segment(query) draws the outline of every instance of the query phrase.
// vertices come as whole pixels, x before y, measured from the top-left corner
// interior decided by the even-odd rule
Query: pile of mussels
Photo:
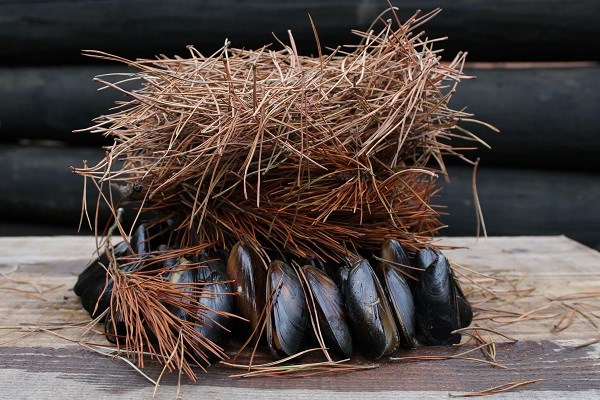
[[[355,347],[368,357],[374,359],[390,355],[400,347],[415,348],[419,342],[429,345],[446,345],[458,343],[461,337],[455,330],[471,324],[472,311],[445,256],[437,250],[423,248],[410,260],[396,240],[384,240],[380,257],[371,256],[336,266],[324,265],[313,260],[301,263],[290,263],[283,259],[273,260],[266,269],[251,246],[241,241],[235,244],[227,257],[212,257],[205,253],[156,263],[149,263],[154,257],[169,248],[170,234],[149,232],[145,224],[140,224],[132,236],[130,243],[122,242],[114,246],[113,253],[122,271],[126,273],[158,264],[162,278],[180,286],[182,292],[194,282],[203,283],[203,289],[217,295],[206,296],[196,295],[197,302],[216,312],[202,312],[195,315],[172,306],[170,310],[175,316],[192,322],[199,333],[221,347],[227,346],[233,321],[222,313],[233,313],[248,321],[247,328],[234,331],[253,332],[259,324],[263,309],[267,307],[266,335],[268,346],[275,357],[280,358],[299,353],[314,337],[309,315],[315,315],[325,346],[333,353],[345,358],[351,358]],[[93,319],[102,315],[107,339],[114,343],[124,336],[127,330],[115,309],[110,310],[113,282],[106,272],[109,261],[107,254],[100,254],[80,275],[74,290]],[[202,268],[185,268],[191,264],[201,264]],[[133,257],[139,262],[129,262]],[[372,268],[368,258],[376,267]]]

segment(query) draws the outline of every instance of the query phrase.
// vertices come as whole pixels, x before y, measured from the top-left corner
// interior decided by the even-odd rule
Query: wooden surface
[[[484,317],[486,304],[481,305],[474,324],[489,327],[518,339],[515,344],[497,338],[497,361],[508,369],[463,360],[403,362],[378,361],[379,368],[366,371],[291,379],[260,378],[246,379],[229,378],[230,374],[238,372],[218,365],[210,368],[208,374],[201,374],[197,383],[189,383],[185,378],[179,390],[174,374],[163,377],[156,398],[176,398],[178,390],[182,398],[325,398],[332,399],[367,398],[390,399],[414,397],[428,399],[481,390],[504,383],[537,379],[542,380],[501,395],[497,398],[598,398],[600,394],[600,343],[577,347],[600,337],[600,253],[562,236],[544,237],[500,237],[476,240],[472,238],[443,238],[443,244],[468,248],[445,251],[453,262],[462,266],[455,269],[466,273],[466,267],[494,277],[499,282],[510,282],[505,300],[495,303],[496,322]],[[65,339],[90,341],[108,346],[103,337],[93,332],[83,336],[81,326],[53,331],[62,338],[46,331],[68,323],[83,324],[90,319],[71,290],[77,275],[89,259],[96,246],[90,237],[0,237],[0,398],[83,398],[105,399],[120,398],[151,398],[154,386],[121,360],[100,355],[79,344]],[[421,348],[411,351],[399,351],[395,356],[451,355],[475,346],[468,344],[460,348]],[[156,380],[161,368],[151,363],[143,370]],[[562,315],[573,321],[566,329],[559,331]],[[491,289],[499,296],[508,287],[495,283]],[[481,286],[487,285],[485,276],[469,273],[470,277],[482,277]],[[477,291],[470,291],[472,300],[477,298]],[[514,316],[527,313],[531,319]],[[359,357],[359,363],[372,363]],[[580,314],[572,309],[587,310]]]

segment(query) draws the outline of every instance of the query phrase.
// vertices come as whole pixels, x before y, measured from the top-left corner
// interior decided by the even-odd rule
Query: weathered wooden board
[[[59,66],[55,67],[40,67],[0,68],[0,95],[5,101],[0,102],[0,119],[2,123],[2,141],[7,142],[23,140],[40,140],[80,144],[97,147],[109,143],[101,135],[86,133],[72,133],[73,130],[82,129],[93,125],[92,120],[100,115],[109,113],[116,100],[122,100],[123,96],[108,90],[98,91],[100,85],[92,80],[96,76],[112,72],[109,66]]]
[[[219,48],[227,37],[237,47],[257,47],[274,41],[271,31],[286,40],[288,28],[293,31],[301,53],[316,52],[314,37],[308,19],[308,13],[313,17],[323,44],[334,47],[352,40],[349,29],[366,29],[374,18],[388,6],[387,1],[340,0],[283,1],[275,0],[246,1],[218,0],[200,2],[186,0],[168,1],[87,1],[44,0],[23,2],[0,1],[0,40],[3,45],[0,64],[60,64],[81,62],[80,50],[92,48],[115,52],[125,56],[152,56],[159,53],[183,53],[186,45],[193,44],[207,52]],[[444,45],[453,55],[458,51],[469,51],[477,60],[597,60],[599,52],[597,16],[600,12],[598,2],[593,0],[562,1],[550,0],[532,2],[523,0],[483,1],[464,0],[458,1],[392,1],[402,19],[406,19],[418,9],[429,11],[437,7],[443,8],[443,13],[424,27],[429,37],[450,37]]]
[[[485,364],[459,360],[428,362],[400,362],[378,361],[379,368],[362,372],[324,375],[294,379],[259,378],[235,379],[227,376],[237,371],[216,365],[196,383],[185,382],[178,390],[176,375],[166,375],[158,391],[157,398],[173,398],[178,394],[183,398],[315,398],[343,399],[354,398],[394,399],[408,397],[430,399],[471,391],[477,391],[508,382],[542,379],[498,398],[597,398],[600,394],[600,343],[576,347],[600,336],[598,310],[600,306],[600,253],[562,236],[548,237],[496,237],[476,240],[472,238],[443,238],[441,244],[463,247],[445,252],[456,264],[504,279],[520,279],[514,286],[522,293],[520,298],[508,297],[502,308],[523,312],[532,311],[529,316],[539,318],[512,323],[475,322],[482,326],[487,324],[520,340],[516,343],[497,341],[497,361],[509,369],[501,369]],[[0,398],[82,398],[111,399],[117,397],[150,398],[154,387],[122,360],[101,356],[83,347],[43,331],[30,331],[34,328],[52,328],[65,323],[86,323],[88,319],[71,288],[96,245],[91,237],[66,237],[0,238]],[[567,329],[553,332],[553,326],[558,323],[565,305],[587,304],[591,311],[588,319],[578,314]],[[397,356],[416,355],[449,355],[465,350],[439,347],[398,352]],[[73,340],[81,338],[81,327],[55,331]],[[144,370],[155,379],[160,373],[159,366],[151,364]],[[88,333],[84,339],[106,344],[100,334]],[[467,271],[457,266],[456,271]]]

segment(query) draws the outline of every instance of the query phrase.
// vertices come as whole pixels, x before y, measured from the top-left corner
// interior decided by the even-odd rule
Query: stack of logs
[[[285,41],[291,28],[301,54],[316,54],[316,46],[308,15],[315,21],[322,44],[332,47],[357,41],[350,29],[364,29],[387,5],[386,1],[335,1],[331,0],[287,2],[264,0],[249,2],[227,1],[102,1],[98,2],[48,0],[33,2],[0,2],[0,166],[0,235],[75,233],[79,219],[83,181],[70,173],[69,166],[81,166],[84,159],[92,166],[104,155],[101,146],[109,143],[99,136],[71,131],[91,126],[91,119],[108,111],[115,101],[125,99],[113,90],[99,91],[93,76],[125,70],[120,66],[83,58],[80,50],[93,49],[133,58],[161,54],[186,56],[189,43],[207,54],[221,46],[227,37],[234,47],[256,48],[271,42],[279,46],[270,31]],[[458,1],[412,1],[392,2],[402,19],[411,15],[418,7],[426,11],[439,6],[444,11],[423,28],[429,38],[448,36],[437,48],[444,48],[443,59],[450,59],[460,50],[469,51],[467,73],[477,76],[477,80],[462,82],[452,100],[454,109],[466,106],[479,119],[499,127],[501,134],[470,126],[493,149],[473,151],[471,158],[482,157],[477,176],[477,187],[489,235],[563,234],[600,249],[600,214],[596,210],[600,200],[600,64],[600,25],[596,24],[600,9],[598,1]],[[475,215],[472,193],[472,169],[459,160],[449,160],[450,179],[437,202],[447,206],[445,235],[474,235]],[[107,219],[107,210],[101,210],[101,219]]]

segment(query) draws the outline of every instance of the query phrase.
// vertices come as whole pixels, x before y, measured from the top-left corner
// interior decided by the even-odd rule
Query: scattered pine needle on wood
[[[507,369],[507,367],[499,363],[495,362],[495,343],[491,342],[486,342],[476,347],[454,355],[423,355],[396,357],[389,357],[389,361],[399,361],[403,362],[412,361],[439,361],[453,359],[482,363],[503,369]],[[490,360],[466,356],[480,349],[486,356],[493,353],[492,360]],[[492,350],[485,350],[492,347]]]
[[[232,377],[245,378],[265,376],[278,377],[305,377],[309,376],[335,372],[349,372],[377,368],[378,364],[368,364],[364,365],[354,364],[348,364],[349,359],[336,361],[330,360],[320,362],[316,362],[300,364],[290,364],[292,361],[309,353],[323,351],[320,347],[306,350],[294,355],[275,361],[262,364],[239,364],[222,361],[220,363],[231,368],[244,369],[248,372],[230,375]]]
[[[470,392],[458,394],[448,394],[452,397],[466,397],[487,396],[495,394],[502,393],[530,384],[542,381],[544,379],[533,379],[535,380],[517,381],[511,382],[500,385],[486,389],[476,392]]]
[[[600,325],[600,292],[586,290],[555,296],[545,293],[546,288],[534,287],[528,284],[528,277],[508,271],[477,271],[471,268],[453,263],[453,267],[474,310],[473,326],[456,331],[473,337],[476,343],[482,343],[483,338],[477,331],[485,331],[502,336],[501,341],[517,341],[502,332],[507,326],[517,324],[530,324],[534,321],[539,324],[543,323],[556,338],[570,338],[574,329],[584,329],[586,325],[596,331]],[[572,347],[576,349],[598,343],[600,338],[592,338],[577,346]],[[492,347],[485,347],[481,350],[487,358],[496,361],[488,351]],[[468,344],[469,340],[460,345]],[[519,333],[519,327],[514,328]]]

